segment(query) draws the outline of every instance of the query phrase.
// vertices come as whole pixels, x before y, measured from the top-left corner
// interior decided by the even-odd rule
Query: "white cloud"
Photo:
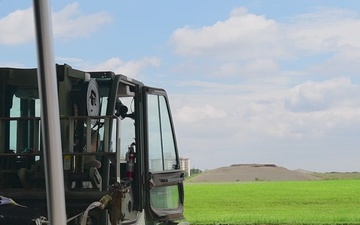
[[[68,5],[63,9],[58,12],[53,12],[53,32],[55,38],[70,38],[87,37],[102,26],[112,21],[110,15],[104,12],[100,12],[92,14],[83,14],[80,12],[78,3],[74,3],[69,5]],[[34,40],[35,36],[34,29],[34,21],[32,8],[27,8],[29,9],[20,10],[10,13],[5,17],[0,18],[0,29],[2,33],[0,37],[0,44],[5,45],[11,45],[22,44]]]
[[[0,36],[0,44],[7,45],[13,45],[27,42],[34,39],[34,33],[33,12],[31,8],[23,10],[17,10],[9,14],[5,17],[0,19],[0,29],[2,34]]]
[[[359,153],[354,153],[360,143],[356,136],[360,131],[360,87],[358,81],[360,66],[358,62],[360,58],[359,43],[356,39],[358,35],[359,19],[358,15],[352,11],[321,9],[313,13],[300,16],[286,23],[282,23],[249,13],[243,9],[235,9],[227,20],[198,28],[185,27],[176,30],[171,37],[171,42],[174,46],[177,54],[190,61],[184,68],[198,77],[176,84],[186,86],[192,92],[173,96],[172,102],[175,124],[177,128],[181,147],[184,155],[192,158],[194,164],[202,168],[214,168],[218,166],[242,162],[271,162],[286,166],[316,170],[358,170],[357,164],[351,163],[335,165],[329,162],[346,154],[355,158],[359,157]],[[221,158],[224,152],[231,157],[209,163],[204,159],[204,155],[210,155],[214,158]],[[207,114],[206,107],[222,112],[221,117],[212,118]]]
[[[352,84],[350,79],[345,77],[339,77],[341,78],[336,78],[322,82],[318,82],[308,81],[295,87],[291,89],[290,95],[285,99],[285,104],[287,108],[291,110],[296,112],[315,111],[322,111],[336,107],[360,107],[359,96],[360,92],[359,88]]]
[[[205,104],[206,105],[195,106],[191,107],[187,105],[181,106],[183,107],[178,108],[176,113],[179,120],[180,121],[186,123],[194,123],[192,122],[202,123],[211,120],[223,119],[226,117],[226,113],[221,109],[217,108],[213,105]]]
[[[16,62],[1,62],[0,60],[0,67],[6,67],[21,68],[27,68],[26,66],[20,63]]]
[[[261,58],[249,62],[249,63],[244,66],[243,70],[245,70],[245,73],[259,73],[266,74],[274,72],[277,72],[279,68],[278,69],[278,64],[275,60],[267,59],[261,59]]]
[[[258,77],[274,75],[274,73],[278,74],[279,70],[279,66],[277,62],[269,58],[260,58],[247,61],[243,60],[244,61],[229,60],[222,62],[216,61],[203,66],[203,67],[199,68],[199,64],[191,65],[191,66],[195,67],[194,70],[203,70],[199,72],[212,77],[223,77],[221,78],[241,77],[249,79],[255,79]],[[191,68],[187,67],[188,71]]]
[[[288,24],[287,27],[288,38],[293,40],[298,47],[312,52],[319,51],[328,51],[339,50],[345,47],[360,47],[360,44],[357,37],[360,35],[360,30],[357,29],[360,25],[359,15],[352,10],[332,9],[322,9],[316,12],[302,15],[297,17],[293,24]]]
[[[317,63],[310,67],[309,70],[310,73],[319,75],[318,77],[326,75],[328,77],[346,76],[350,76],[355,78],[358,77],[360,69],[360,48],[349,47],[342,49],[331,57],[321,63]]]
[[[64,64],[65,63],[71,65],[76,64],[78,65],[84,63],[84,60],[79,58],[75,58],[67,57],[56,56],[55,59],[56,63],[60,64]]]
[[[275,47],[274,49],[274,44],[281,39],[278,32],[279,27],[275,21],[264,18],[266,17],[247,13],[246,9],[242,8],[234,9],[227,21],[220,21],[210,26],[206,26],[199,28],[186,27],[177,29],[173,34],[170,41],[175,45],[176,51],[179,54],[185,56],[193,55],[198,56],[204,56],[212,58],[224,58],[235,57],[244,59],[249,58],[276,56],[286,54],[281,48]]]
[[[107,71],[112,71],[119,74],[123,74],[132,78],[136,78],[138,79],[143,75],[141,75],[143,71],[147,68],[152,67],[158,67],[160,64],[160,59],[157,57],[146,57],[136,60],[127,61],[123,61],[122,59],[115,57],[98,64],[88,65],[81,66],[86,68],[86,70]]]
[[[197,28],[187,27],[180,28],[173,32],[170,41],[173,45],[177,54],[184,57],[190,57],[193,61],[197,59],[206,61],[212,69],[208,74],[221,76],[240,75],[248,74],[248,78],[259,74],[259,70],[271,72],[273,76],[277,76],[276,72],[280,69],[279,64],[285,62],[282,60],[305,60],[307,56],[318,56],[318,65],[321,59],[328,61],[327,65],[321,65],[315,68],[319,70],[337,66],[341,68],[340,62],[345,63],[352,68],[358,68],[358,63],[352,63],[360,59],[360,42],[356,39],[360,34],[360,18],[354,11],[338,9],[320,9],[312,13],[300,15],[286,22],[280,22],[247,12],[244,8],[233,9],[228,19],[209,25]],[[328,70],[330,75],[332,71]]]
[[[352,82],[349,78],[341,77],[333,79],[315,82],[307,81],[298,85],[278,90],[275,86],[263,88],[261,84],[250,86],[244,91],[234,92],[230,91],[229,86],[241,90],[241,85],[235,84],[226,86],[222,85],[216,87],[216,83],[194,82],[187,84],[198,85],[208,88],[208,92],[176,95],[172,95],[172,106],[175,124],[178,132],[182,154],[192,158],[195,165],[204,168],[213,168],[219,165],[213,166],[200,159],[205,154],[213,154],[219,157],[220,152],[226,152],[232,158],[222,160],[220,165],[227,165],[233,163],[248,162],[271,162],[286,166],[291,165],[298,168],[313,169],[325,168],[325,166],[306,164],[306,157],[322,156],[324,160],[332,160],[327,155],[331,151],[340,151],[338,146],[342,145],[340,154],[353,151],[354,147],[353,139],[355,134],[360,132],[360,111],[359,98],[360,86]],[[309,103],[316,105],[321,103],[321,108],[308,108]],[[196,152],[193,152],[193,146],[196,146]],[[293,157],[297,157],[296,161]]]
[[[79,9],[79,3],[74,3],[69,5],[68,5],[63,9],[58,12],[54,12],[53,17],[54,36],[57,38],[69,38],[84,37],[88,37],[92,33],[98,29],[105,24],[110,23],[112,19],[109,14],[105,12],[101,12],[90,14],[82,14]]]

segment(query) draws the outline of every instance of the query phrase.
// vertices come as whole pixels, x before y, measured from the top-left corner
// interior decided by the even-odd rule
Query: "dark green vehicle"
[[[167,94],[163,89],[149,87],[138,81],[112,72],[88,72],[77,70],[65,64],[56,66],[61,132],[62,158],[57,159],[63,162],[66,211],[68,223],[74,225],[91,224],[95,225],[136,224],[170,224],[183,223],[183,212],[184,192],[183,187],[184,173],[180,168],[179,156]],[[19,224],[37,224],[46,223],[47,210],[44,157],[42,144],[39,94],[36,69],[0,68],[0,225]]]

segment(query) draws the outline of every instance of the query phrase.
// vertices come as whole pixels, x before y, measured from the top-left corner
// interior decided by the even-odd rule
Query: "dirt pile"
[[[188,180],[187,182],[239,182],[262,181],[282,181],[305,180],[319,180],[320,178],[312,175],[309,173],[302,172],[298,170],[290,170],[283,167],[276,166],[275,164],[235,164],[228,167],[223,167],[207,171],[193,178]]]

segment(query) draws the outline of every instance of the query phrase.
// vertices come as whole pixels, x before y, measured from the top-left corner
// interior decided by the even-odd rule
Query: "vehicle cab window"
[[[177,156],[175,145],[175,141],[167,103],[165,96],[149,94],[147,98],[148,124],[149,162],[149,172],[155,175],[164,176],[168,172],[174,171],[178,169]],[[154,185],[150,191],[150,203],[154,210],[155,211],[172,210],[180,207],[180,201],[179,188],[177,184],[166,184],[164,185]]]

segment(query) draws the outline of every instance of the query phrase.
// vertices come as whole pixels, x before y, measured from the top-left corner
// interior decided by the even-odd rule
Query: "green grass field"
[[[189,183],[185,183],[185,214],[186,220],[192,224],[304,224],[360,224],[360,180],[324,180],[320,181],[308,181],[274,182],[228,183],[201,183],[195,184]]]

